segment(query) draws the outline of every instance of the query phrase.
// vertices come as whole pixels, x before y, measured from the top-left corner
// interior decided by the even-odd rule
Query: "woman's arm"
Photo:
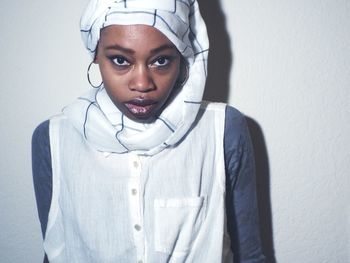
[[[52,195],[52,178],[51,157],[50,152],[49,129],[49,121],[45,121],[38,126],[35,130],[32,137],[32,166],[33,180],[38,212],[41,228],[43,238],[44,238],[47,225],[50,206]],[[45,256],[44,263],[48,261],[46,255]]]
[[[257,202],[256,189],[255,170],[254,155],[249,133],[244,116],[238,111],[230,106],[226,108],[224,144],[225,152],[226,182],[226,206],[228,231],[231,239],[231,245],[234,255],[234,262],[239,263],[260,263],[265,262],[262,252],[259,229],[259,224]]]

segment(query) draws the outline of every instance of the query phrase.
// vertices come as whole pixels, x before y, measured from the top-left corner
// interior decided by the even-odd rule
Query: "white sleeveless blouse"
[[[167,148],[153,156],[145,156],[132,153],[118,154],[99,152],[92,148],[80,133],[74,128],[66,117],[62,115],[50,119],[50,139],[53,179],[53,192],[47,229],[45,234],[44,247],[50,262],[56,263],[65,262],[83,263],[96,262],[100,263],[157,262],[186,262],[197,263],[233,262],[225,227],[225,193],[224,134],[225,104],[204,103],[192,128],[184,138],[175,147]]]

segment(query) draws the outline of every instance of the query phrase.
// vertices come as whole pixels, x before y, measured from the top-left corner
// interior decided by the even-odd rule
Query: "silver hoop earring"
[[[91,80],[90,79],[90,69],[93,63],[93,60],[89,65],[87,71],[87,78],[90,85],[94,88],[99,88],[103,85],[103,81],[101,81],[101,83],[97,86],[92,84]]]

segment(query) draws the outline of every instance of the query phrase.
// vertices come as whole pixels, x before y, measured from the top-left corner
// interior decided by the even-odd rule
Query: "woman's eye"
[[[170,63],[170,59],[166,57],[160,57],[154,61],[151,65],[151,67],[162,67],[168,65]]]
[[[112,61],[118,66],[129,66],[130,64],[127,60],[126,58],[119,56],[121,57],[117,56],[119,57],[115,57]]]

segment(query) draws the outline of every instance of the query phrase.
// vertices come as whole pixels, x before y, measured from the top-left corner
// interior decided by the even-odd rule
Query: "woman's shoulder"
[[[234,107],[229,105],[226,105],[225,110],[225,120],[227,120],[235,123],[236,125],[240,125],[244,124],[245,120],[244,114],[240,111]]]
[[[37,126],[34,130],[33,135],[33,137],[37,138],[38,137],[44,136],[47,132],[48,134],[50,121],[49,119],[47,120],[46,120],[42,122],[38,125]]]
[[[225,126],[224,135],[225,145],[227,148],[230,144],[230,148],[235,148],[244,146],[246,143],[248,139],[249,142],[250,138],[247,122],[245,117],[243,113],[237,109],[231,106],[227,105],[225,111]]]
[[[52,124],[55,123],[56,120],[59,120],[59,123],[64,123],[62,122],[66,120],[66,118],[62,113],[51,116],[49,119],[48,119],[40,123],[34,130],[32,136],[32,142],[34,143],[38,143],[49,142],[49,132],[52,127]]]
[[[46,121],[41,122],[35,129],[32,136],[32,147],[35,148],[33,147],[37,148],[38,147],[47,145],[49,142],[49,125],[50,121],[48,120],[44,120]]]

